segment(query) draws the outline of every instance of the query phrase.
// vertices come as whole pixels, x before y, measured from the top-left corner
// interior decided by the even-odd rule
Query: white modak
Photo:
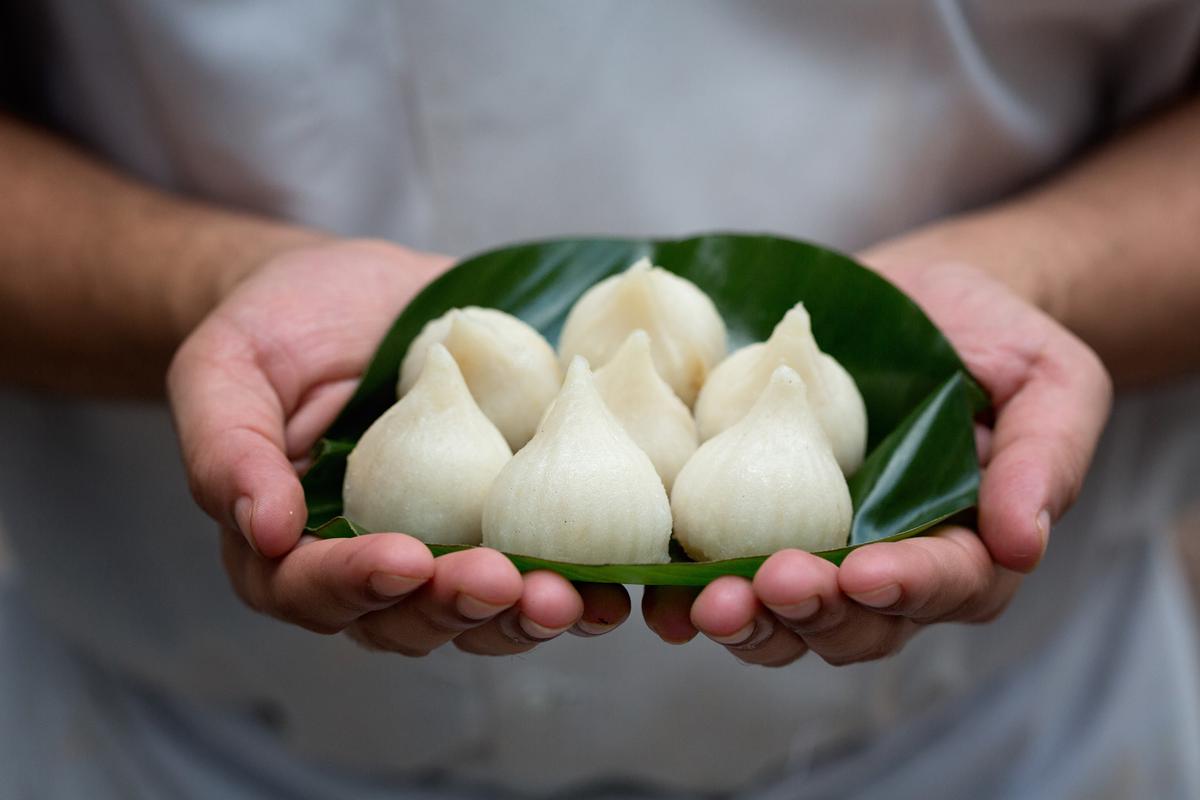
[[[598,282],[578,299],[568,314],[559,342],[560,360],[565,366],[577,355],[583,355],[593,367],[598,369],[607,363],[634,330],[643,329],[650,335],[654,363],[659,373],[686,405],[692,405],[709,372],[726,354],[726,328],[711,299],[693,283],[660,267],[652,267],[648,259],[641,259],[624,272]]]
[[[561,390],[533,439],[500,471],[487,498],[483,519],[483,545],[511,553],[584,564],[627,563],[664,563],[669,560],[668,548],[672,525],[668,495],[648,456],[637,446],[601,399],[586,361],[578,356],[571,364]]]
[[[519,449],[531,438],[544,411],[558,391],[561,375],[554,351],[537,330],[518,318],[499,310],[470,306],[452,310],[426,324],[411,344],[401,365],[398,393],[402,396],[417,382],[431,343],[441,342],[455,359],[472,394],[482,411],[499,429],[513,450]]]
[[[696,420],[702,440],[710,439],[735,423],[749,411],[770,380],[775,369],[783,363],[795,370],[805,382],[810,403],[829,440],[838,463],[845,475],[853,474],[861,464],[865,455],[867,424],[865,405],[853,378],[835,359],[820,350],[813,335],[809,315],[801,302],[785,313],[767,341],[746,346],[734,352],[716,367],[703,387],[696,405]]]
[[[413,388],[369,427],[349,456],[343,487],[344,512],[349,519],[370,531],[404,532],[432,544],[480,544],[484,501],[497,475],[513,455],[502,434],[477,406],[453,357],[443,345],[434,342],[428,349],[420,375]]]
[[[815,551],[845,546],[851,526],[852,512],[850,491],[809,402],[804,382],[788,365],[775,368],[767,385],[743,419],[702,444],[677,477],[671,497],[675,536],[692,559],[715,560],[766,554],[789,547]]]
[[[649,457],[669,494],[676,475],[699,445],[696,426],[689,410],[657,372],[652,359],[650,336],[640,329],[634,331],[606,365],[594,373],[595,383],[601,397],[634,441]]]

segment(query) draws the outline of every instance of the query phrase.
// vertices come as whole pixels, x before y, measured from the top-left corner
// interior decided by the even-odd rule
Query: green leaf
[[[354,396],[318,445],[313,466],[303,479],[309,511],[309,530],[321,537],[355,536],[363,532],[340,515],[345,459],[362,432],[394,402],[399,365],[409,344],[426,322],[457,306],[478,305],[502,309],[532,324],[554,344],[571,305],[593,284],[624,269],[641,256],[696,283],[712,298],[729,328],[731,348],[765,339],[785,312],[798,301],[805,301],[818,343],[853,375],[866,402],[869,425],[867,461],[849,481],[855,512],[849,547],[818,554],[836,563],[862,543],[914,536],[945,520],[964,515],[975,505],[979,478],[971,415],[987,406],[986,397],[943,336],[914,303],[884,279],[844,255],[811,244],[765,235],[717,234],[679,240],[563,239],[505,247],[466,260],[427,287],[400,315],[375,354]],[[715,562],[678,561],[661,565],[578,565],[508,554],[520,570],[551,569],[572,580],[657,585],[703,585],[723,574],[753,575],[765,556]],[[464,548],[433,545],[435,555]]]

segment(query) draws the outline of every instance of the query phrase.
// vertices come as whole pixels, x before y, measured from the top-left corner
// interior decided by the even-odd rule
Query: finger
[[[507,655],[525,652],[541,643],[555,638],[576,624],[584,612],[583,600],[571,583],[558,574],[543,569],[523,575],[524,586],[520,600],[516,607],[502,613],[489,622],[463,633],[455,639],[455,645],[466,652],[489,655]]]
[[[996,565],[979,536],[962,527],[945,527],[931,535],[898,542],[880,542],[857,549],[848,555],[838,573],[839,586],[844,593],[856,602],[885,614],[902,616],[924,623],[952,621],[977,622],[992,619],[1000,613],[1014,594],[1021,576]]]
[[[215,323],[190,338],[176,354],[168,374],[168,391],[190,487],[197,502],[207,513],[223,525],[240,531],[257,551],[272,559],[290,551],[301,535],[306,516],[303,491],[284,450],[284,413],[279,399],[248,346],[232,332]]]
[[[619,584],[575,583],[574,587],[581,597],[583,604],[583,611],[581,617],[569,631],[577,636],[595,636],[602,635],[614,629],[627,619],[631,611],[631,604],[628,591]]]
[[[725,576],[714,581],[701,591],[692,607],[691,616],[695,627],[715,642],[724,645],[727,650],[744,663],[765,666],[783,666],[796,660],[808,650],[804,642],[775,619],[760,603],[749,580],[733,576]]]
[[[691,607],[700,590],[694,587],[678,586],[646,586],[643,592],[641,606],[643,616],[648,628],[668,644],[683,644],[695,637],[697,631],[691,620]]]
[[[239,596],[256,610],[321,633],[334,633],[363,615],[392,605],[419,588],[434,575],[434,558],[423,543],[402,534],[372,534],[353,538],[306,541],[278,561],[269,560],[253,552],[242,536],[234,530],[222,529],[222,554],[226,569]]]
[[[782,625],[801,638],[807,646],[830,664],[841,665],[882,658],[897,651],[916,628],[914,623],[901,617],[881,615],[852,602],[842,592],[838,583],[838,568],[826,560],[800,550],[785,550],[772,555],[756,573],[753,585],[755,593],[767,608],[771,610]]]
[[[354,378],[321,384],[308,392],[301,400],[286,424],[285,442],[287,455],[292,462],[305,458],[324,431],[328,429],[357,387],[358,379]]]
[[[447,554],[435,559],[435,575],[422,588],[401,604],[365,615],[356,625],[360,639],[377,648],[414,656],[424,655],[469,630],[485,623],[518,602],[522,598],[524,583],[515,566],[496,550],[476,548]]]
[[[1051,522],[1061,516],[1077,496],[1110,407],[1112,390],[1109,377],[1095,354],[1078,340],[1064,335],[1050,338],[1029,369],[1030,378],[999,410],[991,448],[991,456],[980,487],[980,533],[993,558],[1005,568],[1027,572],[1038,563],[1047,543]]]

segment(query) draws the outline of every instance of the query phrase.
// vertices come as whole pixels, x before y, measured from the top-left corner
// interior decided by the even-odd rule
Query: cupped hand
[[[699,630],[747,663],[776,667],[790,663],[811,650],[835,666],[880,658],[896,652],[921,626],[943,622],[986,622],[998,616],[1016,591],[1023,575],[1035,567],[1046,548],[1050,527],[1071,505],[1081,486],[1110,407],[1112,386],[1104,366],[1086,345],[1044,313],[983,272],[959,263],[890,263],[882,256],[877,262],[884,274],[916,301],[945,334],[994,402],[995,425],[976,428],[982,471],[977,532],[958,527],[942,527],[929,536],[864,546],[852,552],[840,567],[798,549],[775,553],[750,580],[724,576],[701,591],[654,589],[643,595],[643,612],[649,626],[668,642],[688,641]]]
[[[628,615],[629,599],[621,587],[575,586],[552,572],[521,574],[501,553],[481,548],[434,558],[420,541],[399,533],[380,533],[350,539],[318,540],[302,534],[307,512],[298,476],[314,443],[350,396],[375,347],[398,312],[426,283],[449,267],[449,260],[380,242],[344,241],[311,245],[281,253],[242,280],[179,348],[168,374],[168,392],[191,488],[199,505],[221,525],[223,561],[237,594],[253,609],[324,634],[344,630],[369,647],[420,656],[452,640],[460,649],[485,655],[522,652],[567,630],[586,636],[606,632]]]

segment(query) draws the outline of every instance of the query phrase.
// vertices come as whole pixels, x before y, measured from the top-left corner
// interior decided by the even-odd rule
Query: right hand
[[[238,283],[178,349],[168,374],[168,391],[189,481],[198,503],[221,525],[224,565],[239,596],[255,610],[321,633],[345,631],[369,647],[420,656],[450,641],[462,650],[483,654],[518,654],[567,630],[590,636],[609,631],[629,615],[629,599],[622,586],[573,585],[554,573],[539,571],[522,576],[505,556],[483,547],[435,558],[413,537],[390,532],[328,541],[302,535],[306,514],[297,468],[352,392],[377,343],[401,308],[429,281],[450,266],[450,260],[378,242],[346,241],[297,248],[278,254]]]
[[[920,305],[939,326],[991,398],[997,411],[994,430],[979,431],[982,480],[979,492],[979,533],[957,526],[942,526],[925,536],[868,544],[849,554],[840,567],[800,550],[782,550],[767,559],[752,580],[731,576],[720,577],[698,594],[688,589],[652,588],[642,596],[647,624],[664,640],[681,643],[701,631],[745,663],[783,667],[811,650],[835,666],[883,658],[897,652],[915,632],[934,624],[988,622],[998,617],[1018,589],[1022,576],[1035,568],[1047,546],[1051,525],[1070,507],[1080,489],[1109,411],[1113,386],[1103,364],[1085,344],[1043,312],[982,271],[952,260],[926,263],[894,261],[882,247],[867,258]]]

